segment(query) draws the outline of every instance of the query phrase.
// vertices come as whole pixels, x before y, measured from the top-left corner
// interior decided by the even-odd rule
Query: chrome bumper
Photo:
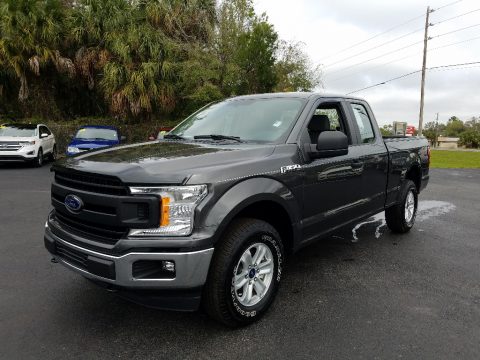
[[[45,243],[47,248],[52,254],[54,259],[59,263],[89,279],[111,284],[121,287],[130,288],[155,289],[186,289],[203,286],[206,280],[212,255],[214,248],[199,251],[175,253],[175,252],[162,253],[148,252],[132,252],[119,256],[113,256],[86,249],[63,240],[46,228],[45,235]],[[82,254],[114,264],[114,279],[99,276],[77,266],[61,255],[56,253],[47,246],[47,241],[61,244],[64,248],[71,249]],[[139,279],[134,277],[132,273],[132,264],[139,260],[158,260],[173,261],[175,264],[175,278],[150,279]]]

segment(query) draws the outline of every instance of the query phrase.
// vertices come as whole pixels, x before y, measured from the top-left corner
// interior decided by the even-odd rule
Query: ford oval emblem
[[[81,210],[83,206],[83,202],[78,196],[70,194],[65,197],[64,203],[67,210],[74,212],[77,212]]]

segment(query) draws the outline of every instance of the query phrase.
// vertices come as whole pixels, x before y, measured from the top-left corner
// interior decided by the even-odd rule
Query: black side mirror
[[[318,138],[316,148],[310,155],[314,158],[324,158],[344,155],[348,154],[348,138],[343,132],[339,131],[324,131],[320,133]]]
[[[122,135],[120,138],[120,140],[123,141],[121,142],[126,141],[126,136]]]

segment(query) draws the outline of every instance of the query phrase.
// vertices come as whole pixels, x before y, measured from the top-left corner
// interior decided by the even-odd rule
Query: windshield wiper
[[[179,135],[175,134],[165,134],[163,138],[166,139],[172,139],[181,140],[185,139],[185,138]]]
[[[243,142],[240,138],[240,137],[235,136],[231,136],[216,134],[211,134],[207,135],[198,135],[194,136],[194,139],[203,139],[222,140],[233,140],[239,142]]]

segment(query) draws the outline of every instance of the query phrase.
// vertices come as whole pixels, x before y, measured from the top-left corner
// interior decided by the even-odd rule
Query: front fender
[[[213,205],[205,215],[202,222],[204,229],[208,231],[213,231],[213,241],[216,243],[234,217],[247,207],[257,202],[264,201],[272,201],[279,205],[285,210],[289,217],[293,227],[294,239],[291,239],[296,243],[299,236],[298,231],[298,226],[300,214],[299,206],[292,192],[289,188],[282,183],[271,178],[251,178],[236,184],[225,192]]]

